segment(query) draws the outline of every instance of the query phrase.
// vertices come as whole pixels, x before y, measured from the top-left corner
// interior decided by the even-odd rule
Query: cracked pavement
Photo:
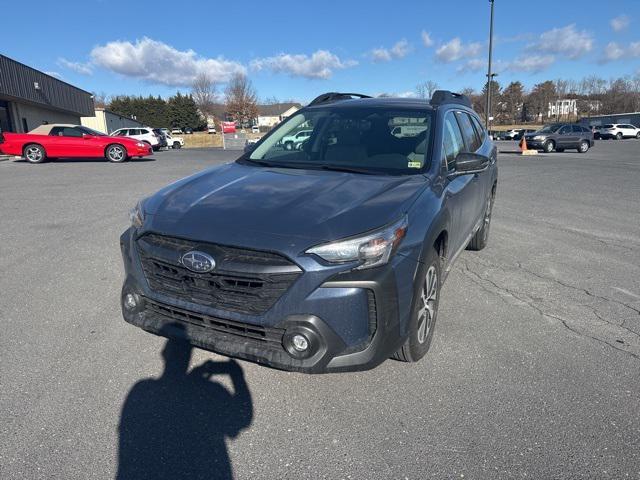
[[[640,141],[600,142],[585,156],[573,152],[525,157],[500,155],[500,177],[489,246],[481,252],[463,252],[444,285],[432,351],[417,365],[388,361],[373,371],[349,374],[312,376],[280,372],[241,361],[253,411],[252,423],[235,437],[224,439],[234,477],[239,479],[610,478],[640,478],[640,145]],[[118,165],[89,161],[30,164],[0,161],[1,232],[0,280],[0,479],[113,479],[118,463],[119,425],[122,407],[138,382],[161,376],[164,340],[123,323],[118,302],[122,276],[118,237],[127,225],[127,212],[138,199],[189,173],[235,157],[227,151],[185,150],[155,154],[155,160]],[[214,432],[217,427],[214,413],[223,407],[211,399],[209,407],[195,412]],[[224,358],[196,349],[190,362],[193,367]],[[141,416],[161,417],[167,406],[150,399]],[[194,413],[186,400],[173,414],[177,426]],[[207,440],[190,443],[200,456],[209,454]],[[230,389],[229,378],[223,375],[209,380]],[[187,442],[189,431],[176,431],[174,440]],[[160,432],[149,429],[145,438],[154,439]]]

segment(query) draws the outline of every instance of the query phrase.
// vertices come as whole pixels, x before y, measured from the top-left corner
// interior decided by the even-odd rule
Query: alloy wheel
[[[424,280],[420,296],[421,307],[418,312],[418,320],[417,339],[420,344],[424,343],[428,337],[433,325],[435,319],[438,287],[438,280],[436,268],[433,265],[429,267]]]
[[[27,149],[25,155],[28,160],[32,162],[37,162],[41,160],[43,155],[41,149],[37,147],[33,146]]]
[[[124,158],[124,151],[122,147],[115,146],[110,148],[109,152],[109,156],[112,161],[118,162],[123,160]]]

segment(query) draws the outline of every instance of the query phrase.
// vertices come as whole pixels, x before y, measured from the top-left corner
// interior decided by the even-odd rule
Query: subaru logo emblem
[[[214,269],[216,264],[214,258],[210,255],[206,253],[198,251],[190,251],[181,256],[180,262],[190,271],[198,273],[207,273]]]

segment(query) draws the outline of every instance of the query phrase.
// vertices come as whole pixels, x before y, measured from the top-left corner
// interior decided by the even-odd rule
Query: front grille
[[[271,347],[282,348],[281,345],[284,329],[260,326],[218,318],[178,308],[148,299],[146,299],[146,314],[160,317],[165,319],[187,323],[206,328],[209,332],[218,334],[235,336],[243,339],[260,343],[264,346]]]
[[[144,273],[151,289],[156,292],[185,301],[209,307],[233,312],[251,314],[261,314],[267,311],[287,290],[301,273],[299,267],[283,257],[276,254],[196,242],[150,234],[139,239],[137,245]],[[201,274],[192,272],[184,267],[179,260],[183,254],[192,249],[198,249],[211,254],[216,260],[216,267],[214,271]]]

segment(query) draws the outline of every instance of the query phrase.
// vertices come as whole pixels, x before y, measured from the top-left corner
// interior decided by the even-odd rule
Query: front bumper
[[[407,304],[407,288],[398,288],[397,273],[410,275],[418,267],[412,259],[395,256],[395,261],[384,267],[356,272],[331,272],[313,288],[306,277],[318,278],[312,273],[303,273],[282,297],[264,315],[244,315],[233,312],[221,311],[167,296],[150,289],[141,264],[133,230],[129,229],[120,237],[126,275],[121,298],[123,316],[126,321],[147,331],[164,337],[185,339],[195,346],[221,354],[254,362],[279,369],[309,373],[319,373],[364,370],[374,368],[394,353],[404,342],[406,331],[403,319],[409,309],[398,306]],[[309,340],[310,350],[302,354],[291,349],[291,337],[296,334],[302,334]],[[135,295],[135,308],[127,308],[127,295]]]

